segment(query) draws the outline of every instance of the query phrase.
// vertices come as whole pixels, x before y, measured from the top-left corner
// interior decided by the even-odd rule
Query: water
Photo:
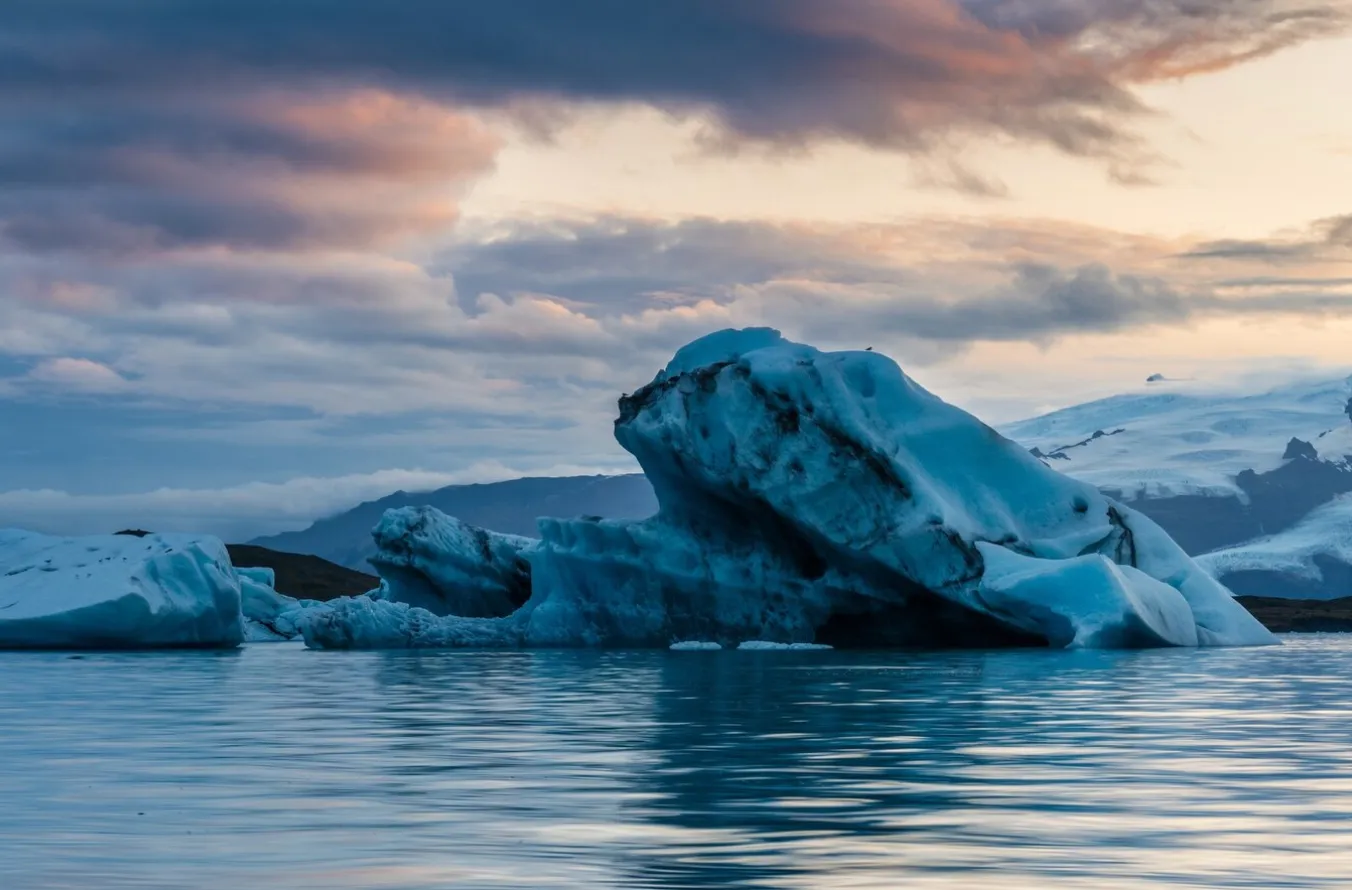
[[[0,654],[0,886],[8,890],[384,888],[928,888],[1349,887],[1352,879],[1352,636],[1287,637],[1285,647],[1227,651],[927,653],[317,653],[292,645],[252,646],[236,653]]]

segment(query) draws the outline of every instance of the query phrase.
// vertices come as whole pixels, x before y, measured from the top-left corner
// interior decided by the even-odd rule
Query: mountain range
[[[1090,402],[1003,427],[1000,432],[1024,444],[1048,465],[1095,485],[1155,519],[1191,554],[1238,594],[1321,599],[1352,595],[1352,377],[1289,384],[1256,394],[1211,393],[1188,382],[1163,381],[1142,392]]]
[[[595,516],[610,518],[644,518],[657,511],[657,500],[646,478],[640,474],[612,476],[530,477],[494,483],[449,486],[434,491],[417,493],[400,491],[374,501],[365,502],[343,513],[318,521],[303,530],[258,538],[248,543],[278,551],[314,555],[355,570],[371,571],[367,561],[376,549],[370,532],[386,510],[400,507],[429,505],[475,526],[509,534],[537,536],[537,519],[543,516],[560,517]]]

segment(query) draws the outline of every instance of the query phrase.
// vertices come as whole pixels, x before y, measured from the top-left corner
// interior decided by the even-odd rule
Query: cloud
[[[483,238],[466,237],[428,266],[367,256],[233,254],[99,264],[56,258],[0,271],[0,301],[0,349],[41,370],[9,377],[8,386],[34,398],[59,375],[74,379],[76,368],[53,364],[80,357],[86,385],[98,379],[142,401],[296,407],[325,416],[387,416],[416,411],[446,411],[486,418],[533,416],[561,428],[605,418],[616,393],[639,384],[682,342],[719,327],[768,324],[824,345],[859,345],[891,339],[907,362],[937,361],[976,342],[1048,343],[1068,336],[1187,324],[1206,318],[1291,314],[1314,318],[1352,313],[1352,294],[1315,265],[1296,283],[1233,275],[1236,260],[1215,258],[1174,243],[1077,228],[1010,222],[981,225],[939,219],[870,227],[700,220],[669,223],[624,216],[499,227]]]
[[[338,513],[361,502],[385,496],[396,491],[428,491],[449,485],[497,481],[521,476],[523,472],[489,460],[452,473],[396,469],[336,477],[298,477],[282,483],[253,483],[216,489],[167,488],[127,494],[73,494],[56,489],[0,491],[0,527],[19,527],[57,535],[108,534],[123,528],[146,528],[154,531],[210,533],[233,543],[261,535],[303,528],[316,519]],[[543,475],[585,475],[633,471],[628,464],[593,466],[558,465],[544,469]]]
[[[1224,68],[1317,37],[1339,32],[1348,22],[1344,0],[765,0],[650,0],[641,4],[593,0],[371,4],[358,0],[334,0],[317,9],[304,0],[237,0],[227,5],[139,3],[114,7],[80,0],[30,0],[6,8],[6,61],[0,68],[0,98],[30,102],[150,99],[158,103],[219,91],[246,92],[282,84],[302,92],[364,85],[465,107],[519,109],[536,121],[547,103],[644,103],[679,113],[706,114],[717,127],[710,139],[798,144],[829,137],[911,151],[927,151],[948,134],[1002,134],[1047,143],[1074,154],[1127,158],[1140,153],[1128,121],[1145,110],[1130,90],[1135,84]]]
[[[866,227],[692,219],[673,223],[614,215],[472,229],[459,219],[462,197],[493,169],[512,125],[545,139],[574,113],[645,105],[692,122],[710,149],[793,151],[836,140],[912,154],[920,183],[998,200],[1005,186],[958,161],[971,140],[1021,141],[1100,160],[1122,182],[1139,178],[1151,152],[1138,136],[1141,84],[1227,67],[1346,27],[1346,0],[508,0],[501,2],[234,0],[229,4],[18,0],[6,4],[0,43],[0,404],[10,436],[0,438],[9,487],[106,489],[127,469],[176,480],[154,515],[216,521],[199,506],[240,478],[335,477],[374,466],[462,467],[490,449],[523,470],[547,466],[561,453],[586,466],[621,458],[607,431],[617,393],[643,383],[680,343],[723,325],[772,324],[822,345],[887,347],[906,363],[939,363],[981,342],[1045,344],[1076,336],[1281,312],[1318,319],[1346,313],[1347,296],[1331,271],[1352,237],[1347,218],[1267,241],[1179,244],[1071,226],[931,220]],[[34,493],[28,506],[106,518],[133,503]],[[256,508],[286,518],[285,497],[311,494],[266,489]]]
[[[1303,231],[1269,239],[1231,239],[1203,242],[1180,255],[1186,259],[1213,259],[1261,262],[1271,264],[1298,262],[1306,263],[1323,258],[1347,259],[1352,253],[1352,213],[1318,220]]]
[[[958,344],[986,341],[1044,342],[1076,333],[1102,333],[1223,316],[1352,313],[1352,295],[1341,293],[1342,278],[1307,277],[1298,289],[1254,277],[1242,297],[1224,293],[1236,280],[1217,277],[1206,263],[1179,267],[1170,257],[1217,258],[1209,244],[1179,251],[1175,244],[1084,229],[1012,222],[983,225],[940,221],[882,226],[817,226],[705,220],[670,223],[613,218],[526,225],[480,242],[463,242],[439,261],[456,275],[461,302],[490,286],[508,298],[553,301],[599,321],[592,333],[634,343],[661,340],[664,346],[680,345],[677,338],[706,325],[771,324],[810,338],[856,342],[862,337],[893,336]],[[1320,231],[1337,232],[1336,225],[1320,224]]]
[[[204,94],[163,100],[142,97],[70,99],[55,103],[16,101],[0,88],[0,243],[25,252],[60,251],[121,255],[227,247],[233,250],[302,251],[331,248],[374,249],[411,237],[443,231],[456,220],[458,197],[468,183],[492,168],[498,140],[473,119],[431,102],[367,89],[309,94]]]
[[[27,378],[40,384],[50,384],[57,387],[89,392],[114,392],[124,388],[128,382],[113,369],[98,362],[83,358],[61,357],[43,360],[29,372]]]
[[[455,472],[489,453],[526,473],[563,461],[593,468],[625,463],[609,431],[617,396],[641,386],[684,342],[725,326],[771,325],[825,348],[876,347],[911,369],[947,373],[957,356],[1027,343],[1039,350],[1127,332],[1174,331],[1221,320],[1296,318],[1312,324],[1352,317],[1352,293],[1333,263],[1290,264],[1281,276],[1265,275],[1266,262],[1192,256],[1193,244],[1049,223],[932,219],[868,226],[600,217],[494,227],[491,232],[469,232],[428,265],[360,254],[200,253],[105,261],[56,254],[0,259],[0,424],[0,487],[84,491],[173,483],[192,521],[218,521],[204,503],[239,479],[341,476],[377,466],[420,466]],[[14,504],[14,522],[30,504],[65,520],[88,506],[91,518],[129,515],[127,501],[73,501],[46,494]]]

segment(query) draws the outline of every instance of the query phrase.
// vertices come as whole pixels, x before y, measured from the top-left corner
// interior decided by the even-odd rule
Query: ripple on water
[[[7,890],[313,888],[588,887],[926,888],[1346,887],[1352,885],[1352,638],[1311,635],[1265,649],[1107,653],[1020,651],[977,653],[710,652],[317,653],[288,644],[256,645],[234,653],[0,654],[0,886]]]

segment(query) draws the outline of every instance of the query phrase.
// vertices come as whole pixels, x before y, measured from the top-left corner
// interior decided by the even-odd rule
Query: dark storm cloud
[[[1030,232],[986,226],[970,231],[878,226],[805,228],[764,223],[702,220],[668,223],[622,218],[523,227],[481,243],[464,242],[443,259],[454,278],[461,305],[472,315],[479,293],[560,297],[579,312],[600,319],[626,314],[650,319],[665,312],[679,328],[681,306],[725,313],[729,323],[767,323],[802,330],[804,336],[857,340],[872,333],[959,344],[985,340],[1041,342],[1076,333],[1105,333],[1146,326],[1176,324],[1208,316],[1282,313],[1341,314],[1352,312],[1352,298],[1334,291],[1339,281],[1308,277],[1293,294],[1280,282],[1267,287],[1257,282],[1244,300],[1218,297],[1214,289],[1234,283],[1197,278],[1172,280],[1157,274],[1083,259],[1069,233],[1059,247],[1054,231]],[[1041,245],[1041,261],[1011,259],[1029,248],[1000,251],[995,244]],[[673,337],[634,325],[626,337],[656,336],[663,346],[680,344]],[[964,257],[969,237],[983,245],[979,262]]]
[[[234,0],[228,4],[181,0],[10,0],[5,9],[5,51],[0,63],[0,88],[4,95],[46,98],[84,94],[165,95],[277,85],[378,85],[478,105],[500,106],[521,98],[648,102],[665,108],[708,108],[737,136],[793,141],[823,135],[912,148],[948,127],[1001,130],[1083,153],[1105,150],[1123,136],[1117,123],[1096,113],[1138,109],[1126,88],[1135,82],[1213,68],[1339,29],[1345,21],[1343,0],[668,0],[393,0],[381,4],[358,0]]]
[[[1159,279],[1116,273],[1102,264],[1093,264],[1066,271],[1049,265],[1026,265],[1016,268],[1009,286],[991,295],[947,305],[940,303],[908,307],[900,311],[898,321],[911,335],[929,339],[972,340],[1038,340],[1074,332],[1109,332],[1135,326],[1175,323],[1187,319],[1197,308],[1184,295]]]
[[[0,240],[26,251],[149,252],[218,247],[252,250],[367,249],[407,235],[440,231],[455,219],[454,195],[427,199],[437,185],[467,183],[491,168],[497,144],[456,110],[504,109],[535,124],[572,105],[642,103],[708,120],[710,145],[755,141],[788,146],[835,138],[916,153],[941,152],[928,182],[996,198],[1005,188],[941,157],[953,138],[1000,134],[1106,159],[1114,177],[1140,182],[1137,163],[1149,154],[1130,129],[1142,109],[1131,88],[1141,82],[1220,67],[1342,28],[1346,0],[494,0],[230,0],[8,0],[0,13]]]
[[[1213,259],[1262,262],[1276,264],[1296,261],[1306,262],[1344,253],[1352,248],[1352,214],[1318,220],[1305,232],[1293,237],[1246,240],[1233,239],[1205,242],[1181,254],[1181,258],[1197,260]]]
[[[71,97],[49,102],[0,96],[0,241],[25,251],[75,251],[143,253],[222,245],[253,250],[301,250],[318,247],[370,247],[402,234],[445,227],[455,216],[455,189],[491,167],[498,142],[478,124],[434,104],[371,91],[320,91],[302,96],[277,92],[243,96],[204,90],[191,98]]]

